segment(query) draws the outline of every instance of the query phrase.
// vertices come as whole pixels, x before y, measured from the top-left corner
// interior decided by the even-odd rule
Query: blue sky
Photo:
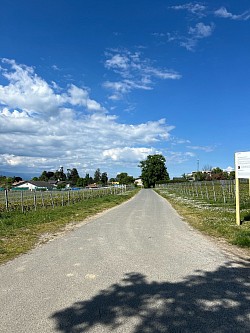
[[[81,177],[98,169],[112,177],[121,172],[126,172],[135,177],[140,175],[139,162],[151,154],[164,154],[171,178],[208,166],[229,169],[234,167],[234,152],[249,150],[250,94],[250,1],[206,1],[202,2],[150,0],[55,0],[51,1],[45,0],[1,0],[0,8],[0,174],[20,175],[25,178],[41,174],[42,170],[53,171],[62,166],[66,169],[76,167]]]

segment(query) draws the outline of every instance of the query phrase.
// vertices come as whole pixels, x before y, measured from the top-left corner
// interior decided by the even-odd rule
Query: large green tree
[[[117,174],[116,178],[120,185],[128,185],[133,183],[134,182],[134,178],[133,177],[128,175],[127,173],[123,172],[119,174]]]
[[[157,154],[153,155],[149,155],[146,160],[140,162],[139,166],[141,167],[141,177],[143,184],[145,188],[155,187],[155,184],[159,182],[165,182],[169,180],[169,175],[167,171],[167,169],[165,165],[166,160],[163,155]]]

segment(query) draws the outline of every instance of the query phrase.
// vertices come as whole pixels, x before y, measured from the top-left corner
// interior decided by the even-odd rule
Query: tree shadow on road
[[[229,263],[212,272],[199,271],[179,282],[164,282],[148,281],[145,275],[134,272],[128,273],[121,281],[100,292],[90,300],[75,303],[71,306],[55,313],[50,317],[56,320],[57,331],[67,333],[75,333],[86,332],[103,327],[107,332],[119,329],[119,333],[125,331],[125,327],[131,319],[134,323],[134,330],[128,332],[139,333],[144,332],[148,333],[169,332],[198,332],[207,333],[250,332],[250,321],[249,262]]]

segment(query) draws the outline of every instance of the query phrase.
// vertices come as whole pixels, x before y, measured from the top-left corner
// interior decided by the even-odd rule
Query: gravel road
[[[174,210],[167,202],[152,190],[143,189],[131,200],[92,219],[87,223],[63,235],[0,267],[0,333],[37,333],[58,332],[69,333],[92,332],[148,333],[167,332],[203,332],[223,333],[250,332],[250,322],[249,261],[228,254],[207,238],[192,229]]]

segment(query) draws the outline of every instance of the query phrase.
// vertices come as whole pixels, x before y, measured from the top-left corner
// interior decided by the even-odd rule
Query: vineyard
[[[5,190],[0,192],[0,212],[8,211],[6,212],[16,211],[25,212],[31,210],[37,210],[43,208],[53,208],[57,206],[63,206],[73,204],[80,201],[87,200],[91,198],[101,197],[109,195],[116,195],[124,192],[127,190],[126,186],[121,186],[119,187],[115,187],[92,189],[86,189],[67,191],[9,191]]]
[[[157,190],[158,193],[168,200],[180,215],[193,227],[210,236],[225,240],[231,244],[246,248],[250,248],[250,204],[249,181],[246,179],[240,179],[240,228],[236,220],[236,188],[234,180],[209,181],[174,183],[170,183],[165,185],[161,185]]]
[[[173,183],[166,184],[161,186],[161,188],[164,188],[169,194],[173,194],[180,197],[196,200],[212,205],[224,207],[235,207],[235,180],[223,180],[221,181],[209,181],[195,182]],[[241,208],[250,209],[250,189],[249,185],[248,180],[241,180],[240,185],[240,202]]]

